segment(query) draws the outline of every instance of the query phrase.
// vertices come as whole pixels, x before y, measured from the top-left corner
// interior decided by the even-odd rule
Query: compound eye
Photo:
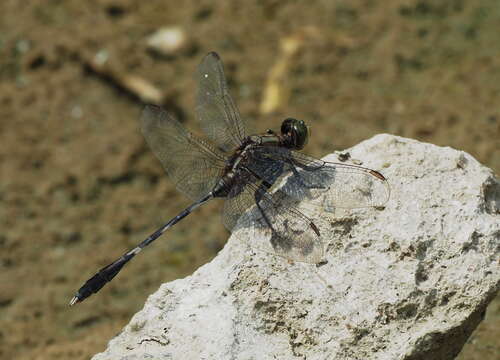
[[[297,149],[301,149],[307,144],[309,135],[309,130],[308,128],[302,120],[301,119],[299,124],[298,124],[296,132],[297,132]]]
[[[308,128],[305,123],[301,120],[291,118],[287,118],[289,119],[284,120],[281,127],[281,131],[283,135],[288,135],[291,137],[290,142],[292,147],[299,150],[303,148],[307,144],[309,133]]]
[[[286,134],[292,131],[292,129],[293,123],[297,120],[292,118],[286,118],[282,123],[281,128],[281,132],[282,134]]]

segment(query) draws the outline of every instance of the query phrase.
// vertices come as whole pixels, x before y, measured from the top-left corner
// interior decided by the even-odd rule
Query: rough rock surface
[[[364,209],[315,215],[315,219],[324,219],[322,226],[327,263],[319,266],[289,262],[268,252],[256,250],[248,244],[260,240],[254,230],[243,228],[233,233],[227,244],[214,260],[197,270],[192,276],[165,284],[149,298],[143,310],[136,314],[120,335],[111,340],[106,351],[92,359],[306,359],[453,359],[481,319],[487,305],[497,292],[500,284],[499,252],[500,248],[500,185],[490,170],[481,165],[467,153],[390,135],[378,135],[348,150],[352,158],[362,160],[364,166],[380,170],[390,180],[391,198],[384,209]],[[326,159],[337,162],[337,156],[331,155]]]

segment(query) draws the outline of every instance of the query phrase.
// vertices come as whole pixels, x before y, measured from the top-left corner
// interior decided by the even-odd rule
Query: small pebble
[[[188,43],[186,33],[182,28],[178,27],[164,27],[166,28],[161,28],[151,35],[147,40],[148,48],[157,53],[161,55],[168,56],[176,55],[181,51],[186,48]]]

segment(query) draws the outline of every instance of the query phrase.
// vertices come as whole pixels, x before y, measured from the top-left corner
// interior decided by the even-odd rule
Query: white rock
[[[188,42],[186,33],[182,28],[178,27],[165,27],[159,29],[147,38],[147,44],[148,48],[152,50],[161,55],[169,56],[177,54],[180,51],[186,48]]]
[[[289,264],[286,260],[248,246],[255,234],[251,229],[241,229],[233,233],[227,244],[214,260],[198,269],[192,276],[165,284],[148,299],[143,310],[136,314],[120,335],[111,340],[106,351],[92,359],[293,359],[453,359],[481,319],[487,305],[498,290],[500,282],[499,256],[500,240],[500,185],[491,172],[467,153],[390,135],[379,135],[348,150],[353,158],[362,160],[364,166],[380,170],[390,180],[392,195],[385,209],[367,209],[320,216],[331,219],[324,235],[327,264],[318,267],[301,263]]]

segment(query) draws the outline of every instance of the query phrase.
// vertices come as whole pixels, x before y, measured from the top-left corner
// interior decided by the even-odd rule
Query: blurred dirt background
[[[498,174],[500,170],[500,1],[425,0],[249,1],[227,1],[37,0],[1,0],[0,13],[0,359],[84,359],[101,350],[162,283],[187,275],[210,259],[223,247],[228,235],[218,218],[221,202],[213,202],[182,222],[133,262],[98,295],[71,309],[67,305],[75,290],[98,269],[132,247],[189,203],[169,182],[157,160],[147,148],[137,126],[143,100],[159,101],[191,129],[199,128],[194,117],[195,69],[206,52],[216,50],[223,58],[232,93],[244,118],[260,131],[278,127],[285,116],[305,119],[312,127],[312,138],[305,152],[320,157],[385,132],[465,150]],[[500,301],[496,300],[460,355],[460,359],[499,359]],[[161,27],[174,27],[187,38],[180,48],[162,56],[148,48],[148,37]]]

